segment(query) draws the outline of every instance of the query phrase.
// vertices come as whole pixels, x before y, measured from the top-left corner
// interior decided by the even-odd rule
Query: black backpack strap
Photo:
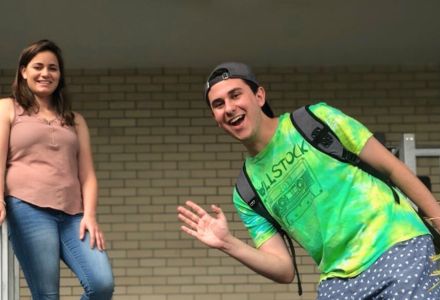
[[[400,199],[391,182],[387,177],[360,160],[360,158],[354,153],[345,148],[336,135],[329,126],[316,116],[313,114],[308,105],[297,109],[290,116],[291,121],[299,133],[312,145],[317,149],[326,154],[342,162],[351,164],[358,167],[369,174],[381,180],[389,186],[394,198],[397,203],[400,203]]]
[[[257,213],[265,218],[280,232],[282,229],[279,223],[269,213],[251,184],[246,172],[244,164],[237,179],[236,186],[238,192],[241,198]]]
[[[282,229],[281,225],[277,222],[267,210],[260,198],[258,194],[255,190],[246,172],[245,164],[242,168],[236,182],[236,187],[237,191],[242,199],[257,213],[262,216],[267,220],[275,227],[282,237],[285,243],[287,242],[290,253],[292,257],[294,269],[296,274],[298,285],[298,294],[302,296],[302,286],[297,264],[296,259],[296,255],[293,243],[291,239],[286,232]]]
[[[295,110],[290,116],[292,122],[295,127],[307,141],[319,150],[333,157],[334,158],[343,162],[352,164],[357,166],[360,161],[359,157],[345,148],[334,133],[329,127],[328,125],[323,122],[311,112],[308,105]]]

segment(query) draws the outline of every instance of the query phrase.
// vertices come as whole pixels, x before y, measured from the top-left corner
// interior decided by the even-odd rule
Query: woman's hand
[[[178,218],[185,224],[180,227],[182,231],[196,238],[203,243],[210,247],[220,249],[224,246],[225,239],[230,235],[226,218],[220,207],[213,205],[211,207],[214,217],[208,214],[205,210],[195,203],[191,201],[187,201],[185,206],[180,206],[177,208],[178,214]]]
[[[93,249],[96,245],[99,250],[101,251],[105,250],[105,241],[104,236],[97,222],[95,217],[88,216],[84,216],[81,221],[80,226],[80,239],[83,240],[85,236],[86,231],[90,232],[89,233],[90,239],[90,247]]]
[[[2,199],[0,199],[0,226],[3,223],[6,217],[6,204],[4,200]]]

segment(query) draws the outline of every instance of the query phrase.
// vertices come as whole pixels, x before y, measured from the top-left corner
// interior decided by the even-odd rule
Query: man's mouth
[[[241,124],[244,120],[245,116],[242,114],[243,115],[238,115],[228,121],[228,124],[232,126],[237,126]]]

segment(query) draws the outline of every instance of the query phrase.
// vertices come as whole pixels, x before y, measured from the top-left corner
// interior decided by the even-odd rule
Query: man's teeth
[[[243,116],[241,115],[239,116],[237,116],[231,119],[229,123],[233,125],[237,123],[242,120]]]

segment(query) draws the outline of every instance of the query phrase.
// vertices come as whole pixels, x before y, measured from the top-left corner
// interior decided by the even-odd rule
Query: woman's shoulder
[[[74,116],[74,127],[78,130],[85,128],[88,128],[87,123],[84,117],[79,112],[73,111],[72,112]]]
[[[0,109],[4,110],[7,109],[13,109],[15,101],[14,99],[10,97],[5,97],[7,98],[0,98]]]
[[[3,120],[9,119],[9,122],[12,123],[15,115],[15,110],[14,106],[15,101],[13,98],[9,97],[7,98],[0,98],[0,114],[5,118],[7,118]]]
[[[84,123],[85,121],[84,117],[80,113],[76,111],[72,111],[74,117],[75,123]]]
[[[16,99],[14,99],[11,97],[7,97],[3,98],[0,98],[0,103],[2,103],[2,104],[6,102],[10,104],[13,104],[15,100]]]

